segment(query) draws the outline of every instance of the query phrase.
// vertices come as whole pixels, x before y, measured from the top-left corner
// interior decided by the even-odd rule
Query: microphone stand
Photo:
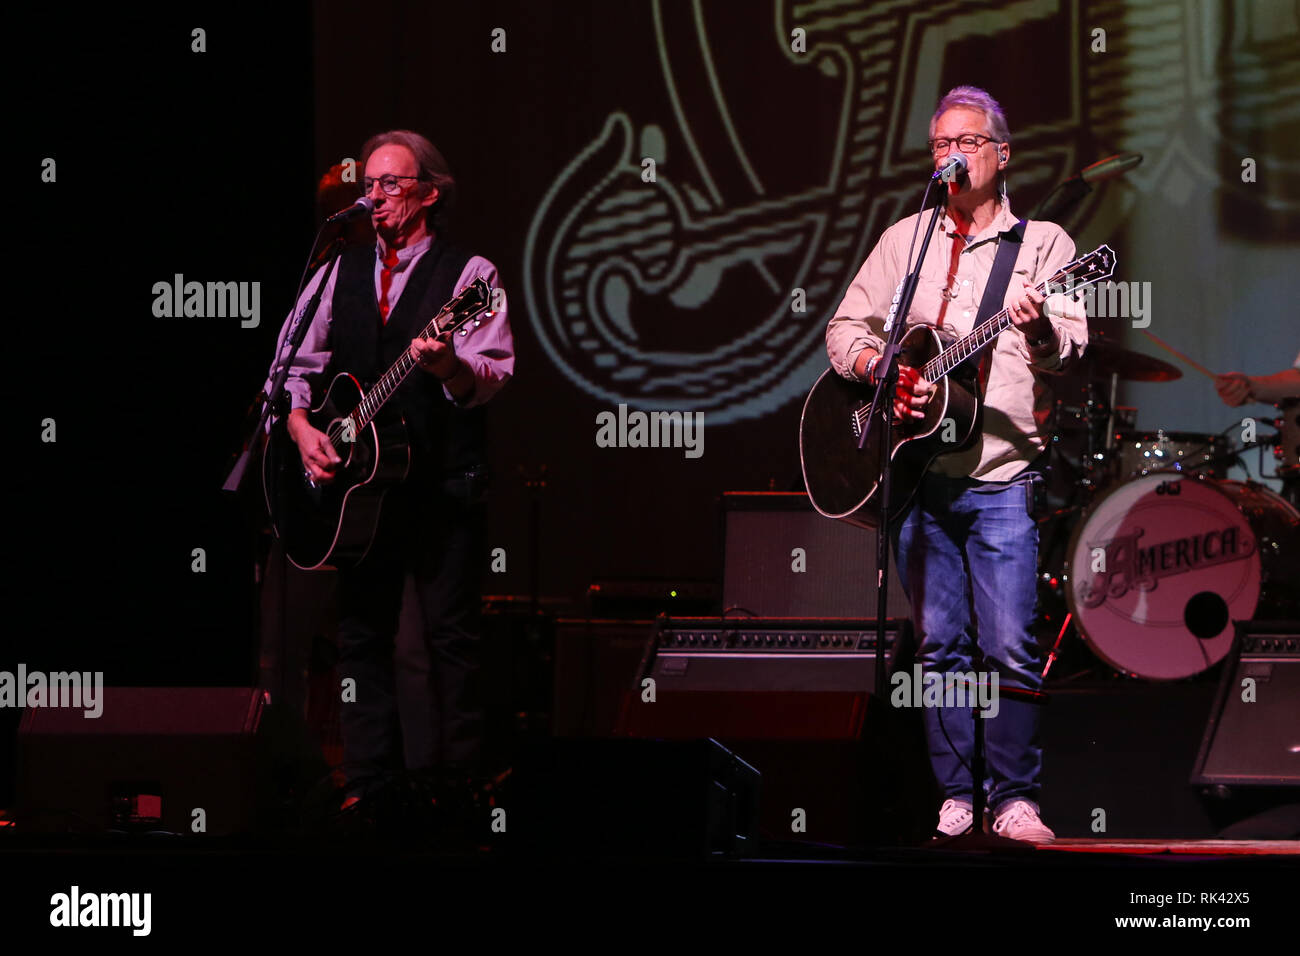
[[[865,449],[873,428],[878,424],[881,431],[881,478],[879,492],[881,505],[877,533],[877,608],[875,662],[875,695],[882,700],[886,695],[885,641],[888,592],[887,585],[889,561],[892,457],[890,451],[892,440],[892,409],[898,375],[897,359],[905,325],[919,280],[919,274],[933,234],[946,204],[946,199],[935,204],[913,271],[906,276],[898,294],[897,307],[891,314],[887,341],[873,372],[877,380],[871,412],[859,440],[859,450]]]
[[[1078,175],[1059,183],[1044,197],[1031,215],[1031,219],[1058,222],[1062,216],[1091,192],[1093,188]]]
[[[341,232],[326,248],[325,273],[314,294],[299,312],[279,352],[289,347],[288,356],[281,360],[273,377],[269,395],[260,392],[251,409],[260,401],[264,403],[257,421],[245,438],[242,449],[222,486],[223,491],[246,495],[250,468],[255,451],[267,452],[261,440],[265,434],[266,425],[272,413],[283,420],[289,413],[285,384],[294,360],[307,333],[313,322],[332,272],[346,243]],[[264,685],[262,666],[264,632],[260,607],[253,615],[256,685]],[[287,633],[285,612],[288,596],[288,580],[282,569],[279,579],[278,603],[281,620],[279,639],[283,644]],[[285,655],[282,646],[276,655],[276,693],[272,698],[273,702],[287,698],[279,692],[285,688],[282,677]],[[264,584],[267,569],[255,546],[254,551],[254,580],[260,585]],[[294,298],[296,304],[307,279],[306,269]],[[322,238],[319,231],[312,247],[313,253]],[[271,561],[272,547],[264,559]]]
[[[316,291],[297,316],[284,344],[290,346],[288,355],[279,365],[272,382],[269,395],[262,393],[256,398],[264,403],[259,419],[246,438],[241,452],[222,486],[223,491],[239,491],[243,483],[253,448],[273,411],[280,418],[289,412],[283,405],[286,393],[284,386],[293,362],[313,321],[332,271],[345,244],[341,235],[331,242],[324,254],[325,274]]]

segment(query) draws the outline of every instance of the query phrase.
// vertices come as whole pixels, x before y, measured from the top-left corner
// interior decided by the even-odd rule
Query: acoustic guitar
[[[416,365],[408,350],[368,390],[347,371],[335,375],[320,404],[307,413],[308,423],[327,435],[341,462],[332,480],[324,484],[313,481],[283,420],[271,428],[263,463],[263,488],[275,533],[282,539],[287,557],[297,566],[306,570],[356,565],[367,555],[374,538],[385,493],[406,478],[411,463],[405,422],[395,410],[379,415],[395,392]],[[420,335],[444,340],[459,332],[463,337],[481,324],[481,315],[489,308],[491,288],[481,276],[441,308]]]
[[[891,476],[890,517],[905,509],[926,470],[938,455],[968,448],[979,433],[981,415],[976,357],[1012,324],[1009,309],[1003,309],[957,341],[945,341],[935,329],[922,325],[908,330],[900,342],[900,363],[920,370],[922,377],[937,387],[921,418],[894,422],[890,452],[894,470]],[[818,513],[867,528],[878,527],[881,505],[878,494],[884,462],[880,428],[874,426],[865,447],[858,448],[862,433],[872,415],[875,386],[847,381],[832,369],[822,373],[806,400],[800,422],[800,457],[808,495]],[[1104,245],[1068,264],[1035,288],[1041,294],[1074,293],[1113,275],[1116,258],[1109,246]],[[892,395],[885,398],[892,413]]]

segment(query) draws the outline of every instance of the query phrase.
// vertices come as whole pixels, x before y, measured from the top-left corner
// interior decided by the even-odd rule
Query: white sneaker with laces
[[[1014,800],[998,814],[993,825],[993,833],[1010,839],[1037,844],[1049,843],[1055,840],[1055,834],[1042,823],[1037,811],[1032,804],[1023,800]]]
[[[936,826],[936,837],[956,836],[970,831],[973,821],[973,812],[970,806],[959,802],[953,799],[948,799],[943,804],[940,811],[939,820]]]

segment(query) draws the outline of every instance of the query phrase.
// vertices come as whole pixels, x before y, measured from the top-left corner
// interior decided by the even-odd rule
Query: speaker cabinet
[[[724,528],[723,609],[744,609],[761,618],[875,618],[877,609],[875,584],[877,575],[875,532],[822,516],[813,509],[805,493],[767,493],[731,492],[722,495]],[[900,584],[891,555],[888,583],[887,618],[910,617],[908,600]]]
[[[257,825],[262,790],[259,734],[266,710],[263,692],[256,688],[104,687],[102,715],[88,719],[81,708],[31,708],[24,711],[19,729],[17,772],[18,815],[27,830],[135,829],[191,833],[196,809],[202,809],[207,834],[244,832]]]
[[[1300,704],[1300,621],[1268,622],[1237,622],[1236,641],[1225,663],[1190,782],[1198,787],[1207,811],[1223,839],[1300,839]]]
[[[1300,622],[1240,622],[1237,628],[1237,638],[1232,655],[1225,664],[1215,705],[1208,720],[1191,783],[1203,786],[1300,787]]]
[[[760,773],[742,759],[714,740],[677,741],[560,738],[529,742],[516,766],[510,798],[510,851],[548,857],[608,857],[691,860],[736,858],[754,855],[758,841]]]
[[[876,659],[874,622],[858,620],[672,618],[658,621],[657,635],[647,651],[634,686],[628,689],[620,725],[629,736],[675,738],[853,740],[861,735],[868,699],[875,691]],[[908,621],[887,622],[884,662],[888,670],[898,636],[908,634]],[[654,698],[648,699],[645,681],[653,680]]]
[[[556,622],[554,684],[551,729],[556,736],[582,736],[611,737],[617,735],[619,718],[625,696],[637,681],[639,668],[656,634],[654,622],[561,618]]]

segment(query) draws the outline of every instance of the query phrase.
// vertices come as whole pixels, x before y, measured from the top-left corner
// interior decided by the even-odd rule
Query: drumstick
[[[1150,332],[1144,329],[1140,330],[1155,343],[1183,361],[1185,363],[1209,378],[1214,379],[1218,377],[1217,375],[1166,343]]]

